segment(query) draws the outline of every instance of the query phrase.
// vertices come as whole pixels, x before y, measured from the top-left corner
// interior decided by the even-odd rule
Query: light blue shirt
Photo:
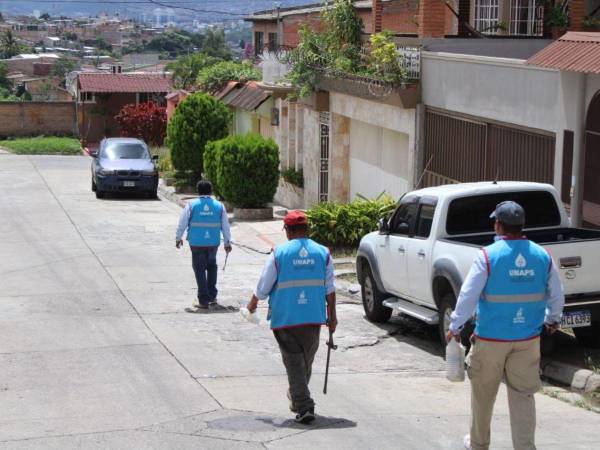
[[[269,256],[266,262],[254,293],[259,300],[263,300],[269,297],[270,294],[277,281],[277,265],[276,267],[274,252],[272,252]],[[326,276],[325,285],[327,294],[335,293],[335,279],[333,262],[331,257],[329,254],[326,267]]]
[[[458,334],[466,322],[474,316],[477,306],[488,279],[487,264],[482,250],[475,260],[461,288],[456,307],[451,316],[451,320],[450,329],[454,334]],[[550,324],[560,322],[564,305],[564,294],[558,271],[553,262],[548,277],[546,292],[546,306],[545,323]]]
[[[191,212],[191,202],[188,202],[182,212],[180,216],[178,226],[176,232],[176,241],[182,240],[184,232],[185,232],[189,225]],[[223,237],[224,245],[230,245],[231,237],[230,226],[226,210],[222,204],[221,230]],[[200,196],[200,198],[210,198],[210,196]]]

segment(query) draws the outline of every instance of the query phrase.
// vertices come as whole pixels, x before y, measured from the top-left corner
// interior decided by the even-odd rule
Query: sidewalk
[[[568,354],[574,355],[582,352],[581,348],[572,342],[564,343],[570,339],[562,332],[559,340],[565,348],[565,354],[557,353],[543,359],[541,366],[541,374],[544,378],[567,388],[549,386],[545,391],[552,396],[576,405],[586,404],[585,395],[600,391],[600,374],[594,372],[583,367],[582,358],[568,358]],[[230,217],[234,244],[252,252],[267,254],[277,245],[287,241],[283,227],[282,218],[286,211],[283,207],[274,206],[274,219],[270,221],[237,222]],[[359,285],[338,278],[336,282],[338,293],[344,296],[344,303],[362,303]],[[158,188],[161,195],[182,207],[190,200],[197,197],[189,194],[178,194],[174,192],[174,188],[165,186],[161,183]],[[600,407],[590,405],[589,408],[600,414]],[[589,354],[598,355],[599,351],[593,351]],[[349,258],[343,258],[339,261],[344,261]]]

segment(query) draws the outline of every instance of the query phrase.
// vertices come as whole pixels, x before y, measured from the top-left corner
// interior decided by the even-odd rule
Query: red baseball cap
[[[306,225],[308,222],[306,214],[303,212],[298,210],[294,210],[288,212],[284,218],[284,225],[289,226]]]

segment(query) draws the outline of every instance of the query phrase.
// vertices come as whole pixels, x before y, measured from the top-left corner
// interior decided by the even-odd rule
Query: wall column
[[[579,97],[577,104],[577,122],[574,128],[573,163],[571,189],[571,207],[570,214],[573,227],[581,227],[583,216],[583,195],[585,167],[585,150],[586,120],[585,120],[587,105],[586,106],[587,88],[587,74],[583,73],[580,78],[581,82],[580,88],[578,89]]]
[[[349,168],[350,146],[350,124],[351,120],[347,117],[337,114],[331,113],[331,119],[330,142],[329,201],[344,202],[349,201],[349,183],[350,179]]]

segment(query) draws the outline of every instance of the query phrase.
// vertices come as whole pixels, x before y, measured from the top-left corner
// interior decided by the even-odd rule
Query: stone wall
[[[44,135],[76,134],[76,122],[75,105],[71,102],[2,102],[0,105],[0,136],[21,136]]]
[[[285,181],[280,179],[278,188],[274,199],[275,203],[290,209],[303,209],[306,207],[304,199],[304,190]]]

